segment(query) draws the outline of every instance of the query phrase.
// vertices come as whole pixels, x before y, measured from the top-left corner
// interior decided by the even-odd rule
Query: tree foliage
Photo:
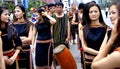
[[[29,6],[28,10],[31,10],[29,9],[33,7],[34,8],[38,8],[40,5],[41,1],[39,0],[29,0]],[[42,5],[45,5],[47,3],[43,2],[42,1]]]
[[[38,8],[39,7],[41,2],[39,1],[41,0],[29,0],[28,5],[30,7],[26,10],[30,11],[30,8],[34,7],[32,8]],[[0,1],[0,5],[4,5],[8,7],[11,12],[14,8],[14,1],[13,3],[5,2],[2,3],[1,0]],[[43,2],[42,1],[42,5],[45,5],[47,3]]]
[[[14,4],[6,2],[2,3],[0,1],[0,5],[2,5],[7,6],[10,11],[11,12],[12,12],[14,8]]]

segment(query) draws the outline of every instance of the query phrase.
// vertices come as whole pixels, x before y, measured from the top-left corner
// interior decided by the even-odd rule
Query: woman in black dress
[[[30,51],[30,44],[32,43],[32,39],[33,25],[27,18],[26,16],[26,12],[24,6],[19,4],[20,5],[16,5],[14,9],[14,14],[13,25],[16,29],[18,31],[18,35],[19,35],[22,41],[22,51],[19,55],[20,59],[19,60],[19,67],[22,68],[30,69],[31,67],[29,66],[33,64],[29,62],[31,61],[30,58],[30,54],[31,56]]]
[[[16,69],[16,61],[18,58],[17,57],[20,52],[20,50],[22,49],[21,45],[22,47],[22,43],[20,37],[19,37],[17,32],[15,28],[14,27],[9,25],[8,22],[9,24],[9,13],[8,8],[4,6],[0,6],[0,31],[2,32],[1,36],[2,40],[3,53],[6,66],[6,69]]]
[[[101,46],[103,40],[106,33],[107,26],[105,24],[103,20],[100,8],[96,3],[91,2],[87,4],[86,3],[85,11],[84,9],[83,16],[83,23],[87,23],[86,24],[83,28],[82,25],[80,29],[79,27],[79,31],[81,42],[84,52],[85,59],[84,63],[86,64],[86,69],[91,69],[91,63],[95,56],[98,54],[100,46]]]
[[[56,21],[54,18],[49,15],[48,14],[47,12],[39,8],[38,10],[37,8],[36,14],[36,18],[38,21],[35,25],[34,29],[33,30],[33,38],[32,47],[32,51],[34,49],[35,39],[35,37],[36,39],[36,45],[35,52],[36,50],[35,59],[36,65],[36,69],[46,69],[50,68],[51,64],[52,64],[53,56],[53,48],[51,46],[51,42],[53,42],[53,40],[51,34],[51,27]],[[37,35],[37,39],[36,37],[36,33]],[[49,50],[49,54],[48,52]]]

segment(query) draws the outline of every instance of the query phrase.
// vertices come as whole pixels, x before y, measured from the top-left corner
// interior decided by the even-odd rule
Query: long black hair
[[[4,6],[0,6],[0,16],[1,18],[1,14],[5,11],[3,10],[8,10],[8,7]],[[1,24],[2,22],[0,18],[0,20],[0,30],[1,28]],[[5,23],[5,27],[9,26],[8,25],[8,23]]]
[[[116,6],[118,14],[118,21],[117,26],[117,30],[119,34],[119,38],[120,36],[120,26],[119,28],[120,24],[120,2],[115,2],[110,6],[115,5]]]
[[[9,25],[9,21],[8,23],[5,23],[5,27],[3,28],[1,28],[1,24],[2,22],[0,18],[0,31],[2,32],[2,36],[4,34],[8,34],[8,39],[15,37],[17,34],[16,29],[12,26]],[[3,10],[8,10],[8,7],[4,6],[0,6],[0,16],[1,18],[1,14],[5,11]]]
[[[14,10],[17,6],[18,7],[22,10],[23,14],[24,12],[23,16],[25,20],[28,20],[27,17],[26,11],[24,6],[21,4],[17,4],[19,5],[15,5],[14,8]],[[18,20],[15,16],[14,14],[14,17],[13,22],[16,22]]]
[[[117,36],[116,41],[115,39],[116,44],[115,42],[116,46],[120,46],[120,26],[119,28],[120,24],[120,2],[114,2],[111,6],[115,5],[118,13],[118,17],[117,26],[117,30],[116,30],[118,35]],[[113,34],[114,34],[114,33],[113,32]]]
[[[41,20],[44,20],[42,22],[48,22],[50,20],[45,16],[43,16],[41,15],[43,14],[41,13],[46,11],[40,8],[39,7],[36,11],[38,14],[39,12],[39,15],[43,17],[41,17]],[[37,23],[39,23],[40,21],[39,19]]]
[[[25,7],[21,4],[17,4],[19,5],[15,5],[14,8],[15,9],[17,7],[19,7],[24,14],[23,15],[25,22],[27,22],[27,28],[26,32],[29,32],[30,25],[34,25],[28,20],[26,11]],[[18,19],[18,18],[15,17],[15,15],[14,13],[13,19],[13,23],[14,23],[19,20]]]
[[[101,9],[100,9],[99,5],[93,2],[90,2],[86,4],[84,8],[83,15],[83,22],[85,25],[84,30],[85,34],[84,35],[86,38],[89,31],[89,28],[91,27],[89,27],[91,23],[91,18],[90,20],[89,12],[90,8],[94,6],[98,7],[100,13],[99,20],[100,23],[103,24],[103,27],[107,28],[107,26],[104,21],[102,15]]]
[[[88,2],[90,3],[87,3],[84,9],[83,16],[83,22],[89,25],[90,23],[91,25],[91,20],[89,16],[89,12],[90,8],[94,6],[98,7],[100,14],[99,18],[99,22],[105,25],[105,23],[102,16],[101,10],[98,4],[92,2]]]

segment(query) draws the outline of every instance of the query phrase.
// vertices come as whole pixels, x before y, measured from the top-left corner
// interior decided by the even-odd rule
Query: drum
[[[75,61],[72,55],[68,49],[67,50],[66,46],[61,44],[61,45],[58,46],[53,50],[55,58],[60,65],[62,69],[77,69],[77,66]]]

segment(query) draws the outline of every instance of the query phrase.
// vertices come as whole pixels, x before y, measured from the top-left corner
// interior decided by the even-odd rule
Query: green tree
[[[39,0],[29,0],[29,6],[28,10],[30,11],[30,8],[34,7],[32,8],[38,8],[40,6],[40,2],[42,2]],[[42,5],[45,5],[47,3],[43,2],[42,3]]]
[[[4,5],[8,7],[10,11],[11,12],[12,12],[14,8],[14,4],[6,2],[2,3],[0,1],[0,5]]]
[[[26,10],[29,12],[32,7],[33,8],[38,8],[40,6],[41,2],[40,0],[29,0],[28,6],[30,7]],[[29,13],[27,15],[28,18],[31,18],[31,14]],[[47,3],[43,2],[42,1],[42,5],[45,5]]]

